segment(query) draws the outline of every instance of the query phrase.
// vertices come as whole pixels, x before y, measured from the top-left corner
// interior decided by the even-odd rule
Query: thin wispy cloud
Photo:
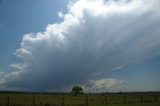
[[[123,65],[131,64],[132,62],[146,60],[155,56],[160,55],[160,38],[159,34],[160,20],[159,10],[160,0],[122,0],[116,1],[112,0],[108,1],[100,0],[79,0],[74,3],[69,3],[67,13],[60,12],[58,13],[59,17],[63,19],[63,21],[59,23],[54,24],[50,24],[46,27],[46,31],[37,33],[31,33],[24,35],[21,43],[21,47],[17,49],[15,53],[17,57],[24,61],[21,63],[14,63],[10,65],[15,70],[12,72],[6,74],[9,75],[4,77],[4,83],[0,85],[8,87],[20,88],[30,90],[44,90],[52,89],[56,91],[60,90],[75,84],[84,84],[91,80],[93,75],[102,71],[108,71],[114,69],[119,69],[123,67]],[[121,84],[123,82],[115,79],[104,80],[106,79],[101,80],[101,76],[99,74],[99,80],[94,80],[90,82],[94,88],[99,87],[99,89],[104,88],[109,85]],[[102,88],[98,86],[103,85]]]

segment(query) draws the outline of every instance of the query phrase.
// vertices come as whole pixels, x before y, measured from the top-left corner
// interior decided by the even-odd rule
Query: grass
[[[160,93],[117,93],[97,94],[93,94],[87,95],[89,94],[84,94],[77,96],[73,96],[69,94],[38,94],[20,93],[0,93],[0,106],[160,106]]]

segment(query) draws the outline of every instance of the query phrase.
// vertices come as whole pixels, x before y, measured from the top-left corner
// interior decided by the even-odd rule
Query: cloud
[[[1,80],[0,78],[0,84],[3,83],[4,79],[1,78],[4,76],[5,72],[0,72],[0,76]]]
[[[58,91],[67,87],[78,83],[81,84],[87,83],[90,79],[94,79],[91,76],[102,71],[106,71],[114,69],[117,67],[122,67],[137,61],[146,60],[160,54],[160,29],[160,17],[159,10],[160,0],[117,0],[119,1],[111,0],[107,1],[101,0],[80,0],[74,3],[69,3],[68,8],[68,12],[64,14],[65,13],[60,12],[58,13],[60,18],[64,20],[60,23],[51,24],[47,25],[45,32],[31,33],[24,35],[21,43],[21,47],[16,51],[15,55],[23,61],[23,63],[14,63],[9,66],[13,67],[14,71],[7,74],[9,77],[5,78],[5,86],[9,88],[14,87],[18,89],[37,90],[45,91],[51,89],[54,91]],[[109,81],[105,80],[95,81],[94,80],[90,82],[95,88],[98,81],[101,85],[101,82]],[[110,81],[116,82],[116,80],[110,79],[109,80]],[[106,87],[105,83],[102,87],[102,88]],[[102,79],[100,75],[99,74],[99,78]]]
[[[87,84],[83,86],[85,87],[83,88],[85,88],[87,92],[102,92],[115,91],[120,88],[124,81],[123,80],[119,80],[111,78],[106,78],[102,79],[94,80],[89,80]]]

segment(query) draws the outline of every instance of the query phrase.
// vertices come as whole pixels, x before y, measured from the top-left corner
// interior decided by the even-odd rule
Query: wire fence
[[[15,99],[13,97],[7,96],[6,101],[6,103],[0,103],[0,106],[86,106],[101,105],[105,106],[106,104],[106,106],[110,104],[127,104],[136,103],[153,102],[159,102],[160,100],[159,95],[153,95],[145,96],[147,95],[132,96],[128,96],[126,95],[117,97],[115,96],[111,96],[106,95],[102,96],[98,97],[100,96],[95,97],[97,96],[92,97],[94,96],[84,96],[80,98],[78,97],[62,96],[59,98],[57,99],[61,102],[55,103],[51,102],[53,103],[46,102],[40,101],[38,97],[31,97],[32,99],[28,105],[25,103],[25,99],[23,103],[13,103],[13,102]],[[16,100],[19,101],[21,100]]]

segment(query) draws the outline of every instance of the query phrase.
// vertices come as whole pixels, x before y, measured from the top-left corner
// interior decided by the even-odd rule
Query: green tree
[[[71,93],[75,96],[77,96],[79,94],[83,93],[83,88],[79,86],[73,86],[72,91],[71,89]]]

